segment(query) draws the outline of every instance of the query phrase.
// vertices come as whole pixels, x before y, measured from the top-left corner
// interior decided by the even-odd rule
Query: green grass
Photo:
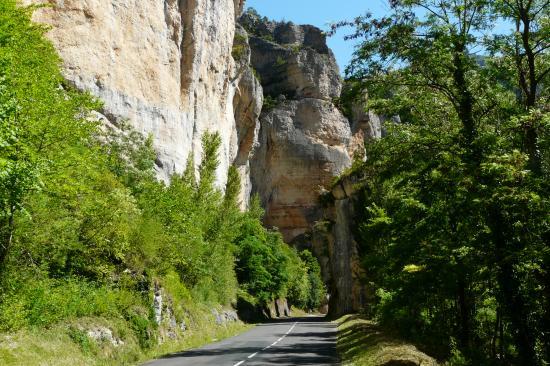
[[[433,359],[418,350],[414,346],[401,341],[385,333],[376,323],[365,318],[359,315],[347,315],[337,320],[338,326],[338,333],[337,348],[344,366],[360,366],[411,365],[436,366],[437,364]]]

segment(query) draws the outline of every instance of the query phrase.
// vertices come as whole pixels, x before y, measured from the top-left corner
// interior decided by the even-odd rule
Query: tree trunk
[[[461,346],[465,349],[470,349],[470,310],[469,301],[467,293],[466,282],[463,275],[461,275],[458,282],[458,303],[459,307],[460,339]]]
[[[491,356],[493,359],[497,359],[497,343],[499,332],[501,320],[501,312],[500,307],[498,307],[496,313],[496,317],[495,324],[492,337],[491,340]]]
[[[13,240],[14,222],[14,214],[12,209],[8,215],[7,221],[0,230],[1,230],[0,235],[0,277],[4,269],[5,263]]]
[[[518,72],[526,85],[522,86],[525,93],[524,104],[525,109],[528,111],[536,106],[538,84],[536,70],[536,56],[530,44],[531,36],[531,20],[530,15],[527,9],[520,7],[519,12],[520,18],[523,25],[523,29],[521,33],[522,46],[527,60],[527,76],[520,61],[518,65]],[[538,146],[538,134],[535,125],[531,124],[526,126],[524,138],[524,148],[529,157],[529,165],[530,169],[535,175],[540,176],[542,172],[542,160]]]
[[[474,104],[473,97],[468,87],[466,76],[465,53],[465,47],[462,43],[458,42],[455,45],[454,62],[455,66],[453,74],[454,84],[458,91],[458,99],[457,112],[462,124],[462,132],[466,145],[471,148],[477,136],[477,131],[474,118],[473,107]]]
[[[527,311],[525,301],[521,293],[520,286],[517,279],[514,275],[514,267],[515,259],[507,248],[505,236],[503,232],[505,221],[502,217],[501,212],[499,207],[494,206],[491,211],[490,221],[492,234],[495,247],[495,257],[497,268],[497,279],[501,296],[501,303],[505,308],[511,324],[516,345],[517,345],[519,358],[522,365],[530,365],[535,366],[539,364],[535,352],[535,339],[534,334],[528,323]]]

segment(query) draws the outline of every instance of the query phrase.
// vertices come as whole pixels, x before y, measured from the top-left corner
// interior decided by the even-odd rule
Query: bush
[[[264,97],[262,109],[262,112],[267,112],[275,108],[279,103],[276,99],[269,95],[265,95]]]
[[[71,278],[66,280],[46,279],[37,280],[35,279],[18,282],[12,281],[13,291],[2,294],[0,306],[0,323],[4,331],[13,331],[27,326],[36,327],[42,327],[54,324],[62,320],[79,318],[89,316],[96,316],[115,317],[123,315],[128,309],[134,306],[143,306],[144,300],[134,292],[124,289],[111,288],[94,284],[78,278]]]

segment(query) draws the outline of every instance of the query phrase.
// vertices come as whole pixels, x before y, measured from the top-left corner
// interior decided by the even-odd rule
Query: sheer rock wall
[[[245,13],[239,21],[250,34],[251,65],[258,74],[266,96],[266,102],[260,120],[260,130],[251,165],[251,176],[253,191],[259,195],[266,210],[265,224],[280,229],[286,241],[290,242],[310,231],[313,224],[323,216],[318,200],[320,191],[331,183],[332,179],[351,165],[352,159],[350,149],[353,136],[350,122],[334,105],[333,100],[341,95],[342,84],[340,74],[334,56],[326,44],[326,38],[321,30],[312,26],[281,22],[272,22],[251,13]]]
[[[338,192],[340,187],[334,187],[333,192],[327,191],[334,179],[351,166],[354,156],[364,157],[364,142],[382,135],[381,118],[364,110],[364,102],[353,105],[348,119],[335,105],[336,98],[340,97],[343,85],[334,56],[327,46],[325,35],[317,27],[281,22],[271,22],[252,13],[246,13],[238,20],[250,34],[251,65],[259,76],[266,96],[266,102],[260,118],[260,131],[251,162],[251,178],[253,192],[258,193],[266,210],[265,225],[279,228],[286,241],[302,249],[310,249],[320,262],[324,279],[330,294],[329,309],[330,315],[337,316],[364,308],[371,294],[365,286],[364,275],[360,262],[357,243],[354,239],[354,206],[356,201],[350,187],[346,187],[349,192]],[[320,194],[329,195],[333,202],[323,207],[320,201]]]
[[[250,151],[251,145],[243,146],[241,136],[249,127],[240,125],[241,121],[256,123],[253,116],[261,107],[261,93],[245,67],[241,67],[231,58],[236,25],[236,16],[242,12],[243,0],[164,0],[154,1],[132,0],[27,0],[26,3],[47,3],[51,6],[35,11],[35,20],[52,26],[48,35],[58,50],[63,61],[64,77],[77,88],[88,91],[102,100],[104,104],[103,114],[114,124],[121,119],[129,121],[134,128],[146,134],[152,134],[158,155],[157,166],[159,178],[167,180],[172,173],[183,171],[190,152],[194,152],[195,160],[200,158],[200,137],[204,131],[219,131],[222,141],[218,182],[224,184],[228,168],[244,150]],[[234,107],[242,100],[255,104],[250,110],[251,116],[242,116],[249,111]],[[247,169],[240,167],[244,175]]]

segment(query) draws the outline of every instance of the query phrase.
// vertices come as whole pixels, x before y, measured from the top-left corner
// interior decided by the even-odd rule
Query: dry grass
[[[0,334],[0,365],[7,366],[82,366],[94,365],[101,366],[136,365],[167,354],[201,346],[208,343],[230,337],[251,328],[251,326],[239,322],[218,326],[210,319],[207,314],[203,314],[204,321],[197,322],[192,328],[187,330],[178,340],[168,340],[148,350],[142,350],[136,337],[125,321],[121,319],[115,319],[87,318],[56,325],[48,329],[25,329],[12,334]],[[84,336],[75,337],[75,330],[82,329],[88,329],[94,326],[106,327],[112,330],[114,335],[124,341],[123,345],[116,347],[109,342],[99,342],[89,339],[84,332],[78,333]]]
[[[421,352],[414,346],[398,340],[387,335],[382,330],[377,324],[358,315],[348,315],[337,320],[338,324],[338,336],[337,347],[344,366],[438,366],[437,362],[432,358]]]

